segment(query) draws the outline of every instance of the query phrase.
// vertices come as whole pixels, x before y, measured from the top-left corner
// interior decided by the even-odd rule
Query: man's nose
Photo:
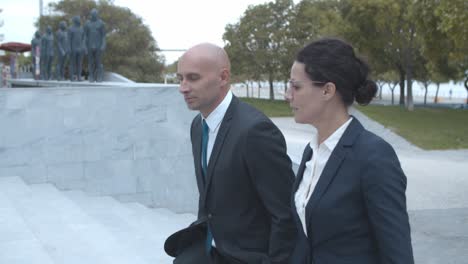
[[[181,93],[185,93],[189,91],[189,85],[184,81],[180,81],[179,86],[179,92]]]

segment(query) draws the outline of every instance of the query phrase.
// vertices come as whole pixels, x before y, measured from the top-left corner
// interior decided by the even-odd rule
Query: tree
[[[106,23],[107,39],[107,46],[103,58],[103,63],[107,71],[111,71],[116,72],[130,79],[141,82],[160,82],[163,78],[162,74],[164,63],[164,58],[157,54],[158,47],[156,42],[152,36],[150,29],[143,22],[141,18],[134,14],[127,8],[116,6],[109,0],[101,0],[97,2],[92,0],[63,0],[56,3],[50,3],[49,7],[53,14],[46,16],[42,16],[36,25],[43,30],[47,25],[51,25],[55,31],[58,27],[59,22],[63,20],[70,21],[73,16],[78,15],[82,18],[82,24],[84,24],[93,8],[97,9],[101,18]],[[82,64],[86,67],[86,63]]]
[[[274,99],[274,81],[280,79],[284,79],[284,68],[280,65],[287,55],[285,52],[288,48],[288,37],[287,32],[289,25],[288,19],[293,6],[292,0],[276,0],[275,2],[252,6],[249,6],[238,23],[226,26],[226,31],[222,37],[227,43],[225,48],[232,60],[233,70],[233,74],[239,77],[243,75],[242,79],[250,77],[255,80],[261,80],[263,76],[268,79],[270,90],[270,99]],[[235,70],[234,66],[240,67]]]
[[[341,10],[344,20],[348,22],[343,33],[346,39],[350,40],[359,51],[371,58],[371,64],[377,76],[385,73],[394,68],[399,73],[400,83],[400,104],[404,104],[404,92],[406,73],[401,63],[402,57],[398,39],[392,39],[392,35],[394,30],[387,25],[395,24],[395,20],[385,14],[388,13],[396,13],[395,9],[399,9],[397,5],[391,5],[384,1],[366,1],[350,0],[345,2]]]
[[[261,70],[257,64],[258,62],[254,59],[253,52],[249,50],[243,41],[248,37],[240,35],[242,34],[247,34],[247,32],[241,31],[240,22],[233,24],[228,24],[225,28],[225,32],[223,35],[223,39],[226,43],[224,47],[230,58],[231,62],[231,82],[237,82],[245,84],[248,90],[249,82],[254,81],[261,81]]]
[[[399,82],[399,78],[398,73],[394,70],[393,70],[383,73],[378,73],[380,74],[376,75],[376,79],[380,81],[381,82],[386,83],[391,92],[392,99],[391,100],[392,106],[394,103],[394,90],[396,86]],[[382,92],[383,88],[383,83],[380,88]]]
[[[428,88],[431,83],[431,78],[429,70],[425,68],[423,74],[422,72],[418,79],[421,84],[423,85],[424,91],[424,99],[423,104],[426,105],[427,103],[427,98]]]
[[[438,103],[438,95],[440,83],[460,79],[462,75],[460,73],[463,69],[458,65],[460,61],[463,61],[463,57],[467,58],[465,54],[458,53],[456,58],[451,59],[451,54],[457,51],[455,40],[461,37],[460,32],[451,32],[444,30],[443,21],[449,19],[453,19],[451,15],[447,16],[446,11],[441,10],[445,5],[439,0],[426,0],[416,2],[417,13],[420,15],[420,19],[417,20],[418,32],[424,36],[422,43],[422,53],[426,62],[424,66],[425,68],[424,73],[429,75],[423,78],[436,84],[437,88],[434,102]],[[457,25],[463,22],[464,21],[458,21]],[[452,37],[450,34],[454,34]]]
[[[295,6],[294,16],[292,16],[291,27],[292,35],[297,45],[297,49],[312,41],[323,37],[342,36],[344,24],[340,10],[343,1],[337,0],[303,0]]]
[[[286,55],[284,60],[281,64],[282,70],[284,76],[289,76],[292,60],[294,60],[296,53],[303,47],[312,41],[325,37],[337,37],[341,36],[343,24],[343,20],[339,11],[341,1],[337,0],[303,0],[294,7],[289,18],[291,20],[289,29],[287,30],[288,40],[285,51],[281,53]]]
[[[226,43],[224,47],[230,58],[231,64],[231,82],[237,82],[244,83],[248,90],[249,84],[249,80],[259,80],[260,73],[256,64],[256,62],[253,58],[253,54],[250,53],[242,41],[246,36],[242,37],[241,34],[245,34],[247,32],[241,32],[240,23],[234,24],[228,24],[225,28],[225,32],[223,35],[223,39]]]
[[[442,32],[446,33],[447,37],[453,42],[453,46],[449,53],[449,59],[452,63],[453,67],[457,70],[458,79],[465,79],[464,85],[467,91],[467,97],[466,102],[468,105],[468,26],[468,14],[466,11],[468,8],[468,2],[465,0],[440,0],[435,10],[436,16],[440,18],[440,22],[439,27]]]
[[[164,81],[164,83],[179,83],[179,81],[177,78],[177,70],[178,60],[166,66],[165,67],[163,71]]]
[[[404,104],[405,80],[407,93],[406,100],[406,106],[409,110],[413,110],[412,81],[420,50],[420,40],[422,37],[417,34],[415,22],[418,16],[415,12],[414,4],[412,0],[398,0],[394,1],[378,0],[346,0],[342,6],[342,13],[347,25],[345,35],[354,44],[358,47],[359,51],[376,60],[384,66],[379,68],[384,72],[394,69],[399,73],[400,79],[400,104]]]

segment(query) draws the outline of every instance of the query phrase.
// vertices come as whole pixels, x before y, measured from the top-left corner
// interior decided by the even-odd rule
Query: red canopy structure
[[[11,51],[9,52],[14,52],[17,54],[10,56],[10,69],[12,78],[17,78],[17,69],[16,62],[18,54],[19,53],[28,52],[26,51],[31,51],[31,45],[26,43],[14,42],[8,42],[0,45],[0,50]]]
[[[12,42],[8,42],[0,45],[0,50],[2,50],[20,53],[24,52],[31,51],[31,45],[26,43]]]

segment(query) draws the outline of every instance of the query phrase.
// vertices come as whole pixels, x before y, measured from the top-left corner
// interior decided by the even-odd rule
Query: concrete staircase
[[[177,230],[190,224],[196,217],[191,214],[177,214],[165,209],[151,209],[137,203],[121,203],[113,198],[104,196],[92,197],[81,191],[60,191],[51,184],[40,184],[26,185],[20,177],[0,177],[0,263],[11,264],[111,264],[159,264],[172,263],[172,259],[164,253],[163,246],[166,237]]]

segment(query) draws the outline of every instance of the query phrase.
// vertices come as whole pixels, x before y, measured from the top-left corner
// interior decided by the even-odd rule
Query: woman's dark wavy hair
[[[369,68],[367,64],[355,55],[353,47],[349,44],[339,39],[329,38],[325,38],[310,43],[297,53],[296,61],[305,64],[305,71],[311,80],[319,82],[331,82],[335,84],[337,91],[340,95],[345,105],[349,106],[353,104],[354,100],[361,105],[365,105],[369,104],[373,97],[376,95],[377,87],[376,83],[368,78],[369,72]]]

